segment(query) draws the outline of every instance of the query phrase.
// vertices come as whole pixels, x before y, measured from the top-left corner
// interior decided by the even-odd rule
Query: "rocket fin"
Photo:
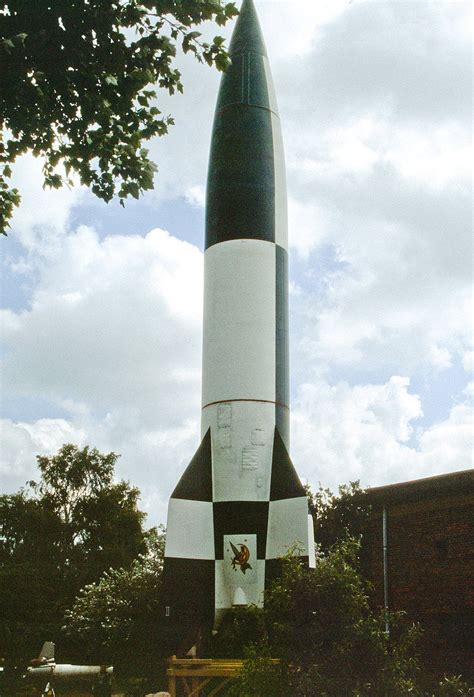
[[[266,552],[266,588],[276,578],[281,575],[282,565],[282,558],[288,553],[298,554],[310,566],[314,566],[314,543],[308,517],[308,501],[306,491],[299,478],[278,429],[275,427],[269,509],[269,519]]]
[[[165,552],[165,558],[173,558],[195,560],[215,560],[212,491],[212,469],[211,438],[209,429],[202,440],[200,446],[183,474],[171,496],[168,510],[167,533]]]
[[[210,632],[214,619],[214,576],[215,558],[212,489],[212,463],[210,430],[208,430],[190,463],[183,474],[171,496],[168,512],[167,534],[162,582],[162,639],[166,650],[183,656],[194,645],[200,643],[201,637]]]
[[[197,451],[182,476],[172,494],[171,498],[188,500],[212,502],[212,470],[211,447],[211,440],[210,429],[208,429]]]
[[[275,428],[272,463],[272,469],[270,493],[270,501],[300,497],[306,497],[306,491],[300,480],[281,436],[277,428]]]
[[[55,643],[48,641],[44,642],[37,660],[45,662],[46,661],[50,662],[54,661],[55,657]]]

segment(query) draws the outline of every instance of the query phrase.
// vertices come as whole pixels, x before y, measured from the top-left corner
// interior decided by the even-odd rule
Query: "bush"
[[[286,694],[304,697],[422,697],[423,693],[418,686],[419,667],[416,658],[416,643],[420,635],[419,628],[408,623],[402,614],[392,614],[389,621],[393,630],[389,637],[385,631],[385,614],[371,610],[368,600],[368,588],[357,567],[359,545],[353,538],[337,543],[321,560],[314,570],[309,569],[295,556],[284,559],[282,575],[265,594],[265,607],[262,611],[253,608],[243,611],[222,627],[220,641],[234,647],[252,634],[248,628],[259,625],[260,641],[250,646],[243,674],[227,694],[245,697]],[[270,656],[281,658],[281,667],[275,668],[270,661]]]

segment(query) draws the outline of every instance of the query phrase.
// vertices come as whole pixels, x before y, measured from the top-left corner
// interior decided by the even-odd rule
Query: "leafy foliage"
[[[18,156],[28,151],[44,157],[44,185],[55,188],[73,184],[72,172],[96,195],[108,203],[117,194],[121,203],[129,196],[136,198],[144,191],[152,188],[155,167],[142,143],[153,137],[165,135],[173,121],[171,116],[162,114],[156,103],[156,87],[171,94],[184,91],[181,76],[174,63],[178,45],[185,53],[192,52],[197,60],[225,71],[229,61],[222,37],[216,36],[211,44],[204,42],[195,27],[208,19],[222,25],[237,12],[233,3],[214,0],[74,0],[68,2],[24,2],[20,0],[6,0],[0,10],[0,61],[2,65],[2,79],[0,87],[0,131],[7,133],[5,142],[0,145],[0,232],[6,233],[14,206],[19,205],[19,192],[9,187],[10,166]]]
[[[253,606],[246,608],[233,608],[228,611],[221,622],[218,633],[213,638],[211,644],[209,653],[211,657],[220,658],[241,658],[251,646],[258,643],[265,645],[267,638],[267,634],[264,616],[260,609]]]
[[[403,627],[402,616],[392,616],[392,623],[398,626],[398,632],[388,637],[384,630],[384,616],[370,609],[366,585],[357,568],[358,543],[349,539],[336,545],[327,555],[321,558],[315,570],[307,569],[296,557],[285,560],[282,578],[273,585],[266,596],[265,611],[271,644],[277,656],[281,657],[288,668],[289,684],[296,694],[323,697],[338,697],[342,694],[355,697],[363,697],[371,695],[415,694],[417,665],[413,657],[418,630],[411,626]]]
[[[391,636],[386,635],[384,613],[371,610],[368,597],[368,587],[359,571],[359,541],[346,537],[320,557],[316,569],[310,570],[296,556],[288,556],[284,561],[281,577],[265,592],[265,609],[251,608],[244,610],[223,628],[224,639],[239,652],[239,634],[245,640],[248,636],[248,626],[258,626],[259,632],[255,640],[249,642],[244,652],[247,658],[243,673],[225,694],[229,696],[250,697],[291,694],[297,697],[441,697],[467,696],[472,693],[460,677],[445,677],[434,692],[424,687],[423,667],[417,655],[424,637],[419,627],[408,623],[403,613],[390,613]],[[282,659],[279,668],[271,664],[270,656]]]
[[[127,566],[137,554],[145,549],[142,526],[145,516],[137,508],[140,491],[125,482],[113,483],[115,465],[119,457],[114,452],[104,455],[87,446],[81,450],[75,445],[67,444],[53,457],[37,456],[41,479],[39,483],[28,482],[44,509],[51,511],[61,522],[61,537],[60,542],[63,564],[72,570],[81,585],[97,577],[105,568]]]
[[[284,697],[289,694],[287,690],[287,681],[281,665],[275,666],[272,661],[270,648],[267,642],[257,644],[250,644],[243,654],[246,660],[242,671],[238,678],[232,682],[229,688],[225,693],[227,697]]]
[[[128,568],[112,569],[105,572],[97,581],[82,588],[75,600],[72,608],[66,611],[63,631],[86,648],[91,657],[105,663],[112,663],[131,675],[150,673],[150,668],[160,657],[160,638],[157,632],[159,615],[160,587],[164,553],[165,532],[161,528],[150,532],[147,542],[147,551],[136,559]]]
[[[349,536],[359,539],[364,531],[370,515],[370,507],[364,500],[365,493],[361,488],[358,480],[345,485],[339,485],[337,496],[328,489],[321,487],[313,494],[309,486],[306,486],[310,512],[313,516],[315,537],[318,547],[323,553],[327,553],[333,545]]]
[[[259,638],[247,646],[248,657],[243,674],[229,690],[228,694],[249,697],[260,694],[292,694],[304,697],[368,697],[422,695],[417,679],[416,643],[420,634],[418,628],[405,624],[402,615],[392,615],[391,622],[396,629],[389,638],[385,633],[384,616],[371,610],[365,583],[358,570],[358,542],[347,538],[320,559],[315,570],[308,569],[296,556],[288,556],[284,561],[281,577],[265,592],[265,609],[240,610],[240,616],[222,629],[225,641],[238,649],[238,637],[233,637],[230,628],[248,638],[248,626],[259,626]],[[270,656],[282,659],[279,669],[271,665]],[[250,614],[246,623],[244,618],[245,612]]]
[[[117,456],[113,453],[103,455],[94,449],[65,445],[55,457],[38,457],[41,478],[38,483],[30,482],[30,489],[0,497],[0,654],[10,663],[23,664],[36,654],[44,639],[58,641],[65,611],[84,584],[91,583],[109,568],[128,567],[147,547],[147,535],[143,529],[144,514],[137,509],[139,491],[124,481],[115,483],[113,479]],[[60,641],[61,648],[74,656],[74,645]]]
[[[38,500],[30,498],[24,491],[15,494],[0,497],[0,655],[5,657],[7,665],[20,665],[36,654],[45,638],[53,636],[58,619],[62,613],[62,557],[60,549],[61,523],[53,511],[42,506]]]
[[[468,684],[462,680],[461,676],[445,676],[439,685],[439,688],[436,695],[431,696],[434,697],[467,697],[470,695],[474,695],[474,687],[469,688]]]

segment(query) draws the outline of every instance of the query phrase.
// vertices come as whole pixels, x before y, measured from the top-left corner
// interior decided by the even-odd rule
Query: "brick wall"
[[[368,490],[368,498],[372,506],[372,514],[363,543],[363,570],[374,586],[373,600],[376,605],[383,606],[384,592],[382,534],[382,509],[386,507],[388,534],[388,588],[389,610],[405,610],[409,618],[421,624],[425,630],[423,642],[427,660],[434,674],[461,673],[474,682],[474,471],[470,472],[443,477]]]

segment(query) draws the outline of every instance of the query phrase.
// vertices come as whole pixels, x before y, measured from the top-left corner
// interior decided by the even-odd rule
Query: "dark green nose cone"
[[[249,52],[265,56],[267,55],[262,33],[253,0],[244,0],[240,12],[232,38],[229,50],[231,57],[243,52]]]
[[[284,168],[279,118],[270,69],[264,42],[253,0],[244,0],[233,34],[230,46],[231,65],[222,78],[217,103],[213,129],[208,173],[206,217],[206,248],[226,240],[251,238],[275,242],[275,218],[277,209],[281,209],[281,197],[286,197],[286,191],[276,185],[276,170]]]

